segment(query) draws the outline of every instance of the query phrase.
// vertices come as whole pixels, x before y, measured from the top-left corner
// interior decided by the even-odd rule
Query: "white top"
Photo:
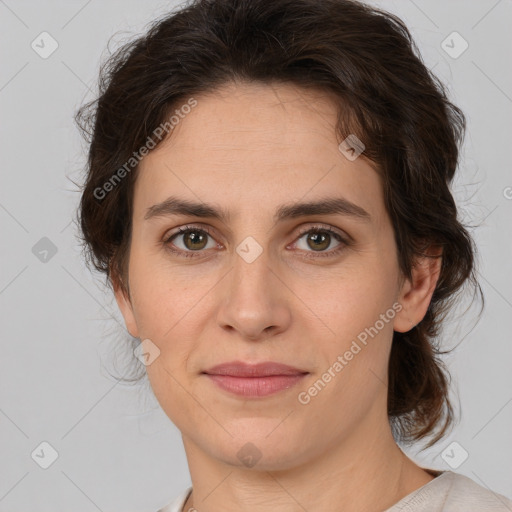
[[[478,484],[468,477],[449,471],[443,471],[431,481],[405,497],[383,512],[512,512],[512,501],[504,496],[496,493]],[[189,512],[181,510],[193,488],[189,487],[171,503],[156,512]]]

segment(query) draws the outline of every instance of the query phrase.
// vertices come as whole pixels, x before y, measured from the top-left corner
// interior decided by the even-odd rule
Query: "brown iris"
[[[317,233],[318,232],[314,232],[309,234],[307,238],[307,242],[310,247],[315,250],[321,250],[325,249],[329,246],[330,240],[330,235],[321,232]],[[312,240],[314,245],[310,244]]]

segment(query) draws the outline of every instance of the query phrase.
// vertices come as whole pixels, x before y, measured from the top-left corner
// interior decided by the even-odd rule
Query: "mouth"
[[[238,361],[228,363],[224,363],[213,367],[203,373],[220,388],[230,393],[246,397],[261,397],[271,395],[292,387],[298,384],[309,372],[301,369],[279,363],[272,362],[268,362],[251,365]]]

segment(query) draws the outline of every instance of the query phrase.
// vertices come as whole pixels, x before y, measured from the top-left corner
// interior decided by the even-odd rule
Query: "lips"
[[[266,362],[255,364],[249,364],[238,361],[232,361],[234,362],[225,363],[217,365],[203,372],[212,375],[221,375],[237,377],[262,377],[283,375],[287,376],[304,374],[308,373],[307,371],[283,364],[275,362]]]
[[[309,372],[304,370],[283,364],[274,362],[267,362],[250,365],[239,361],[221,364],[213,367],[203,373],[220,388],[232,394],[243,396],[244,398],[253,397],[261,397],[269,395],[291,388],[300,382]]]

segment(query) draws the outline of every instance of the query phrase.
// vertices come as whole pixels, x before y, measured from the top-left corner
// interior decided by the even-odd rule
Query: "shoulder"
[[[176,497],[171,503],[160,509],[156,512],[181,512],[184,505],[188,497],[188,496],[192,489],[192,487],[189,487]]]
[[[481,511],[512,512],[512,500],[481,485],[470,478],[460,474],[452,472],[448,472],[447,478],[450,482],[443,510],[456,512],[461,511]]]
[[[466,476],[449,471],[444,471],[428,483],[405,497],[385,512],[485,512],[489,511],[496,512],[512,512],[512,501],[506,497],[482,486]]]
[[[463,475],[449,471],[445,471],[427,484],[405,497],[385,512],[499,512],[512,512],[512,500],[477,483],[473,480]],[[192,487],[189,487],[176,497],[174,501],[156,512],[181,512]]]

